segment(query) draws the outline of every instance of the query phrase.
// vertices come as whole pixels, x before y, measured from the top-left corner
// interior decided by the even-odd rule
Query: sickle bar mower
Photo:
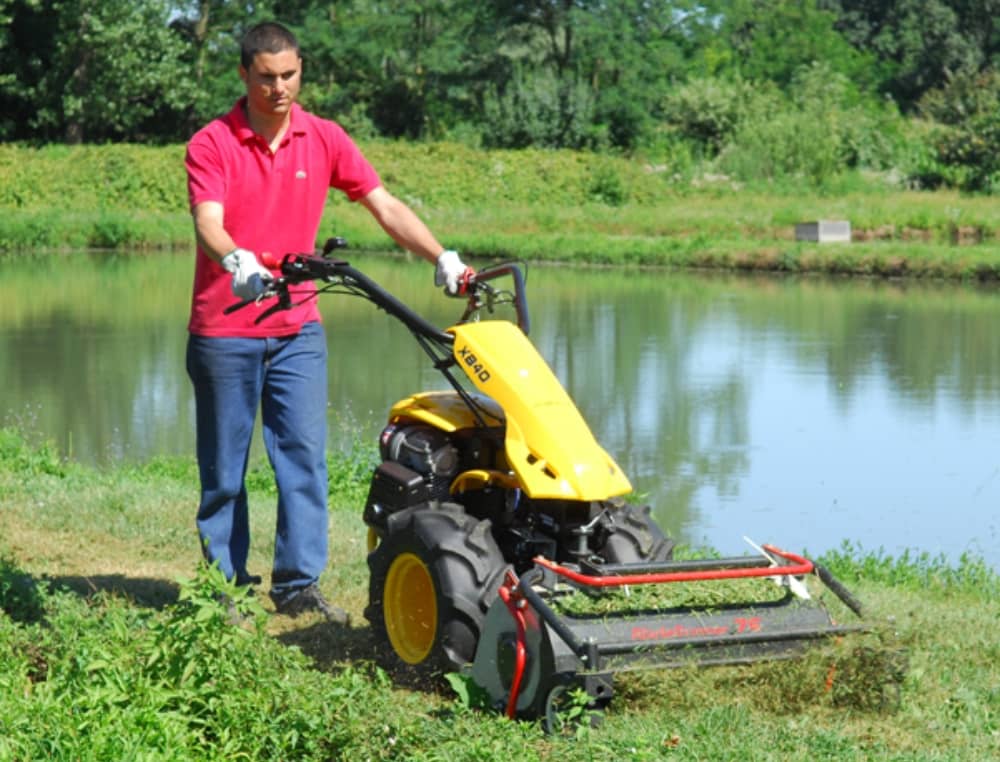
[[[825,607],[814,601],[806,590],[803,576],[817,577],[860,618],[861,604],[825,569],[800,556],[766,545],[763,556],[707,560],[575,566],[559,564],[543,557],[534,558],[534,567],[519,577],[512,570],[506,573],[497,602],[489,609],[474,661],[465,671],[486,692],[494,706],[512,718],[542,716],[548,724],[555,719],[561,699],[570,688],[582,688],[590,698],[589,707],[602,710],[612,698],[614,673],[630,670],[716,664],[738,664],[797,656],[811,641],[866,629],[861,623],[835,624]],[[578,590],[590,595],[635,587],[769,578],[784,591],[777,600],[763,600],[755,593],[753,603],[652,608],[639,604],[611,613],[569,614],[559,611],[559,599]]]

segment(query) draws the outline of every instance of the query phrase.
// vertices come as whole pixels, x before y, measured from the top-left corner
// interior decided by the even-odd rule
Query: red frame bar
[[[763,549],[790,562],[786,565],[755,568],[719,569],[684,572],[666,572],[643,574],[600,576],[586,575],[567,568],[541,556],[533,558],[535,563],[580,585],[594,587],[607,587],[661,583],[784,576],[798,576],[814,572],[814,563],[803,557],[780,549],[771,545],[763,545]]]
[[[526,634],[526,624],[524,614],[519,605],[524,602],[516,592],[518,581],[512,571],[507,570],[504,581],[498,591],[499,596],[507,607],[516,624],[515,660],[509,697],[506,711],[506,715],[511,719],[515,719],[518,699],[527,659]]]

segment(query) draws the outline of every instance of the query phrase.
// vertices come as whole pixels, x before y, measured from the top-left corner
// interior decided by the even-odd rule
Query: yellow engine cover
[[[467,405],[454,390],[417,393],[399,401],[392,407],[389,417],[390,423],[404,420],[420,422],[449,433],[477,425],[477,419]],[[480,394],[472,395],[483,414],[486,424],[490,426],[502,426],[504,422],[504,412],[495,401]]]
[[[447,330],[455,335],[454,357],[479,390],[498,403],[506,418],[505,447],[508,462],[528,496],[539,499],[601,500],[631,492],[631,484],[611,456],[598,444],[579,411],[555,375],[533,345],[517,326],[508,321],[484,321],[459,325]]]

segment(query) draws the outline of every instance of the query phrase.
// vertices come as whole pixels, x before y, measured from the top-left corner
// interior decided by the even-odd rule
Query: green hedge
[[[489,205],[499,201],[560,206],[596,201],[614,205],[627,202],[654,203],[672,192],[665,177],[639,162],[595,154],[566,151],[479,151],[457,144],[421,144],[377,142],[362,146],[389,189],[416,206],[468,206]],[[154,213],[186,212],[187,206],[183,146],[154,147],[115,144],[102,146],[49,146],[37,149],[14,145],[0,145],[0,208],[27,210],[56,209],[66,211],[141,210]]]

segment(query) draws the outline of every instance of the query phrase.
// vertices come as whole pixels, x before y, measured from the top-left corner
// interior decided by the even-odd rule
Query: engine
[[[433,499],[443,499],[447,497],[450,484],[459,471],[460,459],[458,450],[451,442],[447,434],[430,426],[415,424],[391,424],[385,428],[380,436],[380,453],[383,461],[394,461],[425,477],[429,490],[429,496]]]

